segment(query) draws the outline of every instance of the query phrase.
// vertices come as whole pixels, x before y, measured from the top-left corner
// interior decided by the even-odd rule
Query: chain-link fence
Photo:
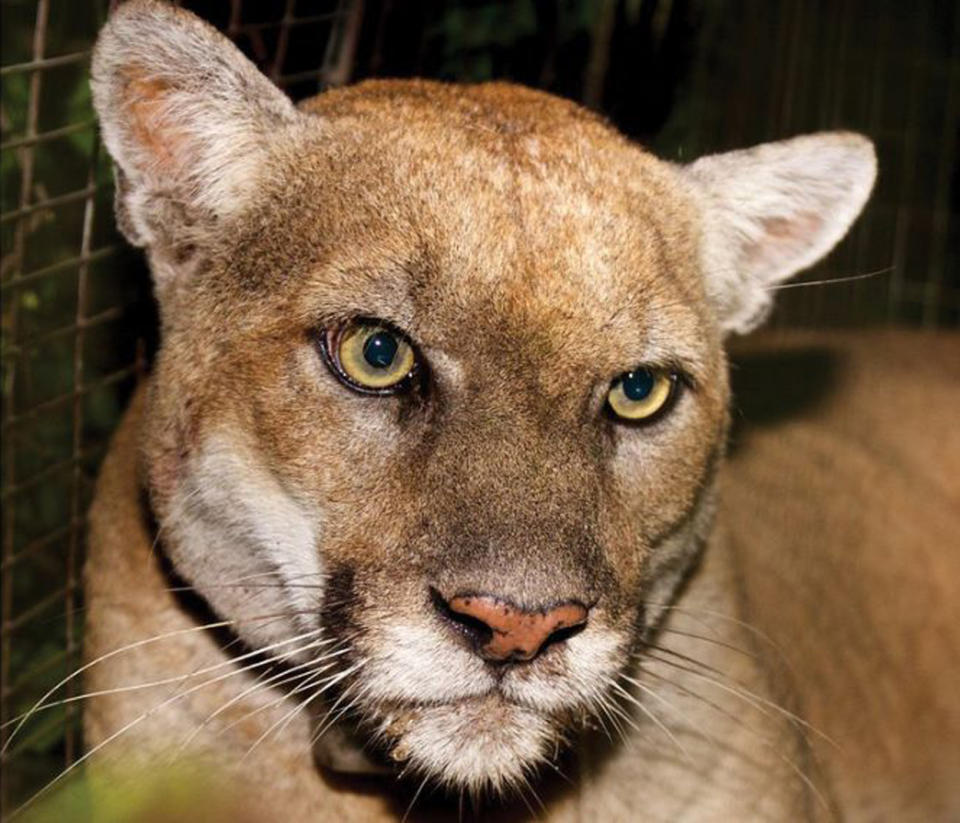
[[[229,34],[273,80],[297,99],[359,75],[417,75],[466,80],[509,78],[583,100],[671,160],[824,128],[856,128],[878,143],[881,171],[877,192],[860,225],[832,258],[803,279],[879,273],[841,285],[784,291],[775,320],[781,324],[904,322],[929,326],[956,326],[960,317],[957,132],[960,107],[960,14],[955,3],[839,0],[835,2],[718,0],[460,0],[419,2],[340,0],[199,0],[185,4]],[[8,737],[14,719],[78,665],[82,609],[80,581],[85,515],[97,466],[129,392],[153,349],[156,323],[142,256],[127,249],[113,227],[110,162],[98,144],[87,79],[90,48],[108,12],[107,0],[2,0],[2,212],[0,216],[2,324],[2,622],[0,632],[0,741]],[[78,756],[79,707],[69,703],[38,716],[1,757],[2,809],[10,809]],[[79,688],[72,682],[56,696],[69,699]]]

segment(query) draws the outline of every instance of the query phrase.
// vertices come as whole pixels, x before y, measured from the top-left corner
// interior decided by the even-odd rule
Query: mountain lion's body
[[[118,222],[150,258],[162,319],[162,349],[106,460],[93,512],[87,573],[87,746],[110,781],[110,762],[196,763],[210,796],[242,796],[245,814],[266,819],[382,821],[412,814],[444,820],[477,811],[483,819],[664,820],[928,819],[960,812],[951,793],[959,720],[946,683],[957,668],[957,431],[957,340],[882,333],[793,341],[785,362],[746,357],[734,378],[780,381],[774,398],[801,408],[761,409],[760,426],[743,426],[728,383],[724,338],[761,322],[777,283],[819,259],[840,239],[866,200],[875,175],[872,146],[857,134],[819,134],[674,166],[654,158],[575,105],[516,86],[379,82],[325,94],[296,109],[213,30],[164,4],[138,0],[121,6],[104,31],[94,59],[94,93],[106,143],[118,166]]]
[[[960,705],[953,697],[960,664],[960,553],[956,549],[960,515],[960,435],[952,412],[960,403],[960,338],[903,332],[766,335],[745,347],[737,360],[743,427],[724,473],[720,529],[735,551],[718,543],[680,603],[685,631],[741,645],[763,656],[776,674],[767,694],[810,722],[806,749],[786,727],[771,751],[721,713],[682,693],[669,696],[679,712],[722,740],[705,743],[695,769],[657,727],[612,757],[604,745],[576,766],[574,785],[552,793],[549,820],[763,820],[757,811],[771,795],[783,801],[772,780],[784,780],[799,796],[805,793],[779,755],[790,756],[824,794],[825,806],[807,794],[800,814],[772,813],[768,819],[950,820],[960,813],[956,779],[960,771]],[[99,486],[87,583],[90,614],[87,655],[94,657],[127,642],[197,625],[180,607],[157,558],[136,483],[137,433],[143,406],[141,394],[116,440]],[[282,734],[260,745],[245,764],[253,779],[274,787],[262,801],[271,819],[389,820],[405,806],[384,781],[382,794],[365,785],[324,781],[307,751],[308,722],[297,717]],[[227,658],[214,640],[196,632],[120,655],[91,671],[91,689],[158,680],[216,665]],[[233,678],[168,705],[140,725],[137,739],[189,737],[215,710],[246,690],[253,679]],[[262,734],[289,711],[286,703],[246,717],[275,696],[244,697],[203,734],[221,762],[239,761]],[[150,691],[93,699],[86,712],[91,745],[170,697],[206,680],[207,674]],[[734,650],[666,632],[667,645],[742,680],[746,659]],[[691,673],[675,672],[669,677],[745,720],[750,705]],[[741,781],[728,780],[727,746],[758,758]],[[675,734],[682,735],[679,714],[660,712]],[[797,375],[785,393],[778,390],[787,367]],[[741,632],[727,618],[744,619],[753,629]],[[243,721],[224,734],[221,729],[241,717]]]

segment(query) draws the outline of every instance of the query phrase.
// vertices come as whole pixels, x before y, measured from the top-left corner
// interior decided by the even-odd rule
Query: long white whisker
[[[626,738],[626,730],[623,725],[624,719],[630,720],[629,715],[626,715],[611,698],[604,697],[597,697],[598,705],[608,718],[614,730],[622,741]]]
[[[801,717],[774,702],[748,689],[739,683],[732,685],[725,683],[721,680],[704,673],[693,667],[680,664],[653,654],[639,656],[642,665],[644,659],[652,660],[688,673],[738,697],[764,714],[769,716],[771,710],[775,712],[815,734],[839,750],[841,748],[838,743]],[[709,671],[724,677],[722,672],[667,649],[663,649],[691,662],[702,666]]]
[[[855,275],[850,275],[833,278],[828,278],[816,280],[784,283],[773,286],[767,288],[768,291],[776,291],[795,288],[808,287],[846,283],[851,282],[874,278],[880,275],[895,271],[894,265],[880,269]]]
[[[108,744],[160,710],[173,703],[201,689],[262,665],[267,665],[261,661],[248,667],[239,668],[203,682],[170,697],[138,716],[110,735],[72,763],[34,794],[13,813],[19,814],[76,769]]]
[[[736,723],[789,767],[814,794],[825,809],[829,807],[825,798],[816,786],[795,761],[776,748],[771,741],[742,719],[735,716],[721,707],[694,692],[655,673],[645,670],[649,674],[659,678],[674,688],[679,689],[704,703]],[[711,739],[716,745],[720,745],[717,737],[702,728],[701,732]],[[631,678],[625,678],[639,687],[644,688],[642,684]],[[657,694],[651,690],[645,688],[648,693]],[[768,714],[762,710],[758,708],[761,713]]]
[[[358,689],[353,699],[331,719],[331,716],[341,701],[349,695],[349,686],[338,699],[330,708],[318,724],[318,729],[311,738],[311,746],[321,739],[324,733],[338,721],[344,715],[361,701],[365,695],[367,690],[363,688]]]
[[[529,778],[526,774],[522,774],[515,782],[513,787],[523,803],[532,818],[536,820],[539,816],[527,799],[524,788],[532,790]]]
[[[703,608],[694,608],[650,600],[644,602],[659,608],[672,611],[687,615],[697,620],[706,628],[711,629],[710,625],[705,623],[700,616],[704,615],[708,617],[723,620],[739,627],[750,633],[767,644],[776,651],[781,658],[785,660],[786,656],[780,646],[767,634],[757,627],[739,618],[715,610]]]
[[[105,654],[83,665],[64,678],[45,693],[26,714],[21,717],[17,725],[0,749],[0,755],[5,753],[24,724],[36,709],[44,703],[51,695],[85,671],[98,664],[117,655],[166,639],[187,634],[230,626],[240,623],[275,617],[274,613],[262,616],[232,620],[219,621],[170,632],[144,639],[121,647]]]
[[[218,734],[225,732],[242,722],[262,712],[266,711],[311,688],[319,681],[323,681],[323,674],[335,666],[334,662],[321,666],[314,671],[308,672],[305,680],[287,693],[280,695],[271,701],[247,712],[221,729]],[[337,654],[344,653],[348,650],[344,649]]]
[[[401,823],[406,823],[407,820],[418,798],[429,780],[429,775],[423,779],[415,793],[400,822]]]
[[[284,728],[297,713],[305,709],[314,700],[338,682],[359,669],[366,661],[362,660],[326,681],[322,687],[318,689],[305,700],[298,704],[285,716],[274,723],[256,740],[242,757],[241,762],[247,759],[258,746],[278,727]]]
[[[672,711],[675,715],[681,719],[685,717],[684,713],[675,705],[650,687],[624,673],[620,673],[619,677],[652,697]]]
[[[234,657],[216,664],[158,680],[92,691],[36,706],[24,714],[6,721],[4,727],[20,720],[28,719],[31,715],[68,704],[91,698],[140,690],[187,681],[191,678],[228,666],[281,645],[285,645],[310,635],[319,634],[321,630],[315,630],[304,635],[252,651],[238,657]],[[332,642],[332,640],[322,640],[282,654],[272,656],[263,662],[274,662],[301,652],[309,648]]]
[[[732,643],[715,638],[707,637],[703,635],[685,631],[671,627],[664,627],[661,631],[662,633],[675,635],[719,646],[755,660],[760,658],[757,654],[742,648]]]
[[[605,735],[610,742],[614,742],[613,736],[607,725],[607,719],[610,717],[607,709],[606,702],[603,698],[598,697],[594,699],[598,711],[591,711],[591,716],[598,721]],[[612,727],[616,730],[616,725]],[[613,724],[611,719],[611,726]]]
[[[677,747],[692,766],[696,764],[689,752],[669,729],[649,708],[644,705],[618,683],[614,681],[610,681],[612,687],[619,692],[629,701],[635,705],[652,721],[660,728]]]
[[[178,753],[188,747],[192,740],[218,716],[230,707],[256,691],[289,683],[299,679],[311,677],[314,673],[310,671],[301,671],[336,656],[344,653],[347,649],[342,649],[334,652],[325,652],[304,663],[284,670],[266,679],[260,678],[252,685],[222,705],[200,723],[178,748]],[[299,670],[300,674],[293,674]]]

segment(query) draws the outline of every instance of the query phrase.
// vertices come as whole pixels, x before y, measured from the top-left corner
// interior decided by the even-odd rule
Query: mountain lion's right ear
[[[93,54],[92,75],[93,98],[105,143],[117,169],[117,219],[129,242],[156,250],[189,245],[214,226],[221,226],[245,209],[269,161],[269,144],[277,133],[301,120],[293,104],[225,37],[198,18],[164,2],[133,0],[118,7],[101,32]]]

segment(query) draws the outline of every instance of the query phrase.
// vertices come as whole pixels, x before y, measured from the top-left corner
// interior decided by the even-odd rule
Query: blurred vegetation
[[[28,806],[22,818],[24,823],[47,823],[53,821],[76,823],[169,823],[265,823],[274,819],[259,797],[249,788],[218,777],[215,764],[186,761],[165,768],[145,770],[117,763],[70,775]]]
[[[125,265],[137,256],[122,250],[112,220],[111,169],[98,147],[85,59],[40,72],[5,71],[0,80],[0,137],[5,145],[0,155],[0,275],[2,279],[2,336],[0,340],[4,454],[3,530],[5,551],[28,552],[21,560],[4,559],[3,615],[6,622],[2,652],[5,721],[24,712],[47,690],[77,666],[77,653],[65,654],[71,636],[76,647],[82,624],[78,590],[63,591],[68,579],[76,582],[82,546],[82,518],[90,499],[92,480],[106,441],[121,412],[132,378],[96,388],[98,381],[133,363],[139,322],[150,315],[149,295],[141,265]],[[11,768],[4,768],[2,789],[9,799],[24,798],[58,771],[78,737],[65,738],[65,728],[77,729],[79,713],[61,707],[41,715],[11,747]],[[88,50],[106,14],[106,3],[82,3],[52,0],[47,27],[45,57],[58,57]],[[20,0],[0,5],[3,66],[30,61],[37,3]],[[19,210],[89,188],[93,191],[88,250],[117,249],[87,266],[84,306],[78,304],[79,267],[69,262],[82,254],[87,202],[82,196],[58,206]],[[66,134],[31,148],[16,143],[28,133],[32,84],[39,82],[36,133],[66,130]],[[77,334],[72,330],[81,311],[87,317],[116,316]],[[71,395],[79,381],[88,388],[74,400]],[[25,168],[32,168],[29,190],[24,192]],[[80,344],[79,366],[73,354]]]
[[[368,0],[354,68],[354,76],[426,76],[454,80],[512,79],[585,102],[609,116],[618,127],[674,160],[821,128],[855,128],[870,134],[879,144],[881,176],[878,192],[859,229],[812,278],[898,268],[866,283],[787,293],[778,314],[782,323],[846,323],[901,321],[956,326],[960,317],[960,256],[956,218],[960,178],[956,157],[960,15],[955,4],[924,0],[908,6],[888,0],[839,0],[835,3],[729,0],[445,0]],[[113,225],[110,164],[98,145],[87,79],[86,59],[41,72],[36,132],[77,127],[30,150],[16,145],[29,125],[32,72],[5,70],[0,79],[3,151],[0,155],[0,276],[2,280],[3,520],[4,546],[16,552],[44,540],[27,558],[4,565],[3,619],[27,615],[3,640],[4,720],[19,714],[76,666],[76,654],[64,655],[68,636],[79,637],[82,612],[79,591],[62,593],[65,581],[77,579],[83,530],[73,519],[86,510],[97,465],[135,379],[122,371],[154,347],[155,315],[142,256],[125,248]],[[2,789],[10,802],[30,795],[75,755],[76,740],[63,731],[76,726],[78,715],[60,709],[43,714],[15,744]],[[53,57],[88,51],[106,14],[106,0],[51,0],[44,54]],[[322,20],[292,29],[283,71],[295,75],[286,88],[296,98],[316,92],[317,80],[305,74],[321,63],[332,23]],[[30,61],[38,0],[6,0],[0,5],[3,67]],[[88,206],[83,198],[17,215],[19,208],[90,188],[94,191],[88,249],[100,255],[86,267],[82,296],[78,264]],[[239,46],[266,69],[278,43],[276,28],[241,36]],[[185,2],[221,28],[230,19],[228,0]],[[244,3],[244,22],[278,20],[283,3]],[[318,15],[336,8],[335,0],[299,0],[298,15]],[[98,321],[78,336],[71,328],[79,315]],[[29,190],[23,191],[24,169],[33,154]],[[37,480],[16,491],[10,485]]]

